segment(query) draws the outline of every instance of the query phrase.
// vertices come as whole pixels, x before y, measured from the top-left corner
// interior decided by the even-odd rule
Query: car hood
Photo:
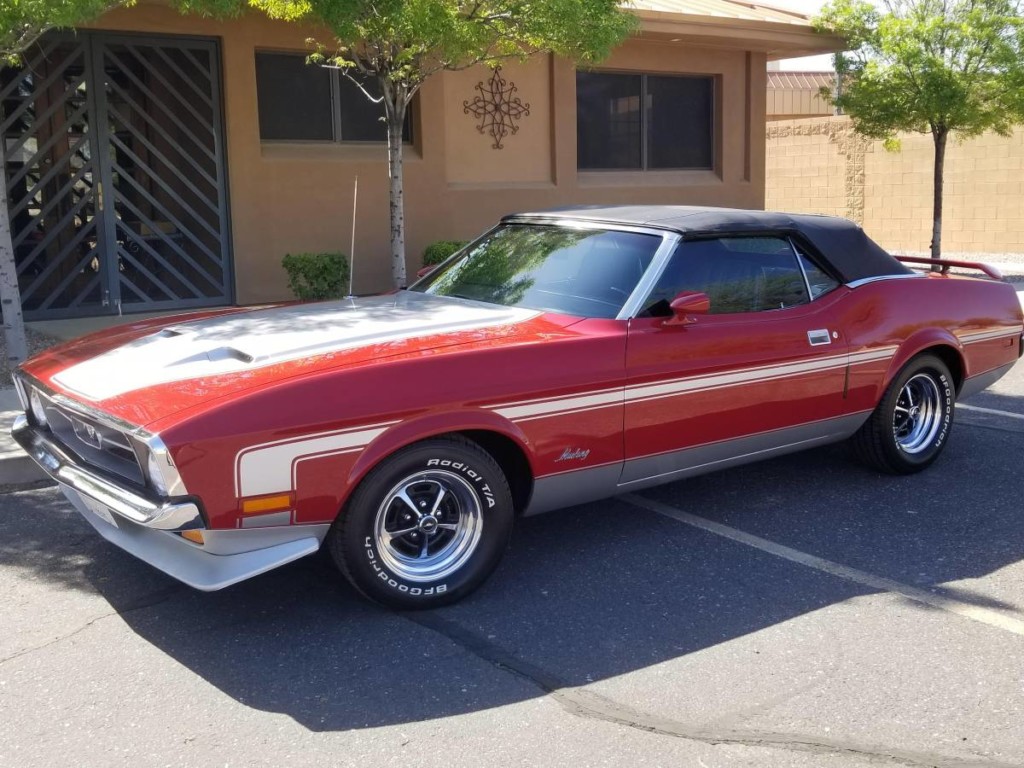
[[[295,376],[336,367],[375,363],[392,356],[429,353],[442,347],[471,343],[493,343],[534,333],[526,327],[542,313],[404,291],[390,295],[311,304],[297,304],[238,311],[198,319],[172,318],[161,324],[140,323],[132,333],[115,330],[58,348],[26,364],[25,370],[57,390],[139,425],[191,405],[190,400],[223,396]],[[569,323],[543,322],[546,329]]]

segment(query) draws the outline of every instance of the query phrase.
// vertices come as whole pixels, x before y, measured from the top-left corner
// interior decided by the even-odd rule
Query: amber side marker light
[[[181,536],[187,540],[197,544],[202,545],[205,543],[202,531],[198,530],[187,530],[181,532]]]
[[[286,494],[282,494],[243,499],[241,507],[243,514],[259,514],[289,510],[293,508],[293,498],[291,493]]]

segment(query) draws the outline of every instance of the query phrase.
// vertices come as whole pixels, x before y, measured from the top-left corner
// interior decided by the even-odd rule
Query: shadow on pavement
[[[55,506],[53,494],[41,494],[31,514],[3,515],[7,535],[0,549],[0,565],[24,570],[63,587],[100,592],[138,635],[234,699],[256,709],[286,714],[312,730],[343,730],[434,719],[506,705],[543,694],[543,688],[586,685],[690,654],[871,591],[616,500],[521,521],[502,567],[482,590],[459,605],[427,614],[399,615],[366,603],[347,587],[324,556],[309,558],[215,594],[192,592],[102,541],[66,505]],[[883,477],[851,463],[841,448],[824,449],[648,490],[647,495],[696,514],[849,566],[999,610],[1012,607],[995,596],[939,585],[987,574],[1024,558],[1024,523],[1015,476],[1021,436],[975,428],[961,422],[943,458],[930,471],[911,477]],[[543,672],[543,681],[501,671],[503,657]]]

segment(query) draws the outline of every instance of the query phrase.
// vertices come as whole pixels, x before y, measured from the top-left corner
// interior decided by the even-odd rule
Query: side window
[[[669,302],[682,291],[698,291],[709,295],[711,313],[716,314],[768,311],[805,304],[810,300],[803,274],[788,240],[780,237],[738,237],[687,241],[680,244],[645,304],[642,316],[670,315]]]
[[[793,247],[797,251],[800,263],[807,278],[811,293],[812,301],[839,286],[840,282],[825,272],[809,258],[799,244],[793,242]]]

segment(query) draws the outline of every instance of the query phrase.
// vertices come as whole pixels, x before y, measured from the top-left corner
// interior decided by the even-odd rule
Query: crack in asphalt
[[[114,616],[119,616],[146,609],[168,601],[177,594],[183,591],[184,587],[177,584],[169,587],[150,593],[139,598],[120,609],[116,609],[96,616],[72,630],[38,645],[23,649],[6,657],[0,658],[0,665],[4,664],[45,649],[69,639],[79,634],[104,619]]]
[[[1018,768],[1018,764],[982,759],[972,760],[890,748],[816,736],[735,729],[709,730],[641,711],[600,694],[572,685],[539,667],[514,655],[454,622],[432,613],[405,612],[400,614],[405,619],[442,636],[488,664],[531,684],[558,703],[569,714],[616,724],[646,732],[714,745],[731,745],[772,748],[820,754],[847,755],[881,762],[927,768]]]

